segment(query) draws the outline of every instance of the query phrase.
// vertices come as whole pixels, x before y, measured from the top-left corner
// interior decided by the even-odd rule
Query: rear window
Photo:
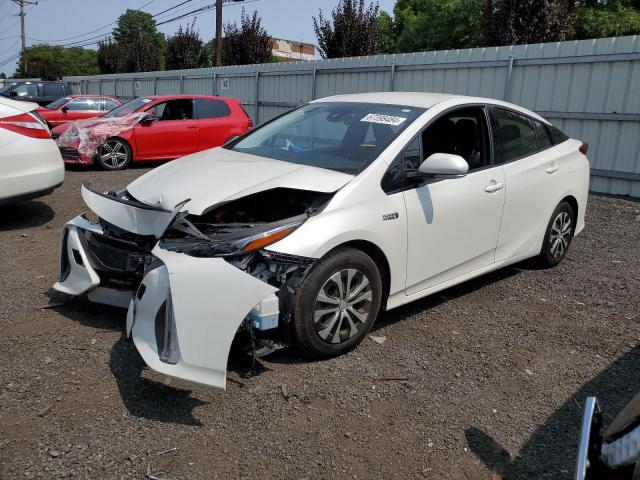
[[[224,101],[219,100],[199,99],[195,100],[196,105],[197,119],[207,119],[220,118],[229,116],[231,112],[228,106]]]
[[[499,108],[493,108],[493,116],[497,127],[494,131],[494,140],[496,147],[496,161],[499,163],[504,163],[534,154],[538,149],[538,143],[535,131],[531,121],[528,117],[512,111]]]

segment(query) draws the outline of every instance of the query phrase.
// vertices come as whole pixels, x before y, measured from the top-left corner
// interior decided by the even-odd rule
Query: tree
[[[173,36],[168,38],[167,45],[166,68],[170,70],[198,68],[202,63],[202,58],[206,53],[204,50],[204,43],[201,39],[198,33],[194,28],[195,20],[184,31],[180,25],[178,32]]]
[[[467,48],[483,46],[485,42],[483,32],[481,20],[482,16],[482,0],[450,0],[446,2],[439,0],[398,0],[394,8],[394,16],[395,50],[401,52],[424,51]]]
[[[574,19],[573,11],[568,0],[486,0],[483,9],[483,22],[486,38],[489,45],[507,45],[559,41],[566,40],[572,38]]]
[[[271,37],[261,25],[261,21],[256,10],[250,18],[243,9],[241,15],[240,27],[235,23],[229,23],[224,26],[225,37],[222,43],[222,60],[225,65],[235,65],[265,63],[270,62],[272,49],[271,46]]]
[[[0,79],[5,79],[7,78],[5,73],[4,72],[0,72]]]
[[[577,10],[576,19],[576,38],[581,39],[608,37],[614,36],[635,35],[640,34],[640,0],[623,1],[621,0],[610,0],[605,2],[593,1],[587,2]]]
[[[383,47],[383,40],[379,26],[379,7],[378,3],[371,3],[366,9],[364,0],[339,0],[338,5],[332,10],[331,19],[325,18],[321,9],[318,18],[313,17],[313,24],[319,47],[320,52],[323,58],[333,58],[370,55],[379,53]]]
[[[156,24],[151,14],[137,10],[126,9],[128,10],[118,18],[117,25],[113,31],[113,39],[99,44],[98,55],[98,64],[102,73],[113,73],[136,72],[160,70],[164,67],[164,53],[166,49],[166,41],[164,35],[157,31]]]
[[[55,80],[60,79],[64,76],[83,75],[94,75],[99,73],[96,62],[96,52],[90,49],[76,48],[66,48],[59,46],[44,44],[40,44],[31,47],[21,56],[16,74],[19,78],[40,78],[46,80]]]

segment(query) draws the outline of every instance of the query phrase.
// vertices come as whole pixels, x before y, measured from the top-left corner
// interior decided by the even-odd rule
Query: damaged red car
[[[177,95],[173,96],[152,96],[137,98],[116,108],[100,118],[76,121],[53,129],[52,136],[56,141],[66,164],[96,164],[105,170],[123,170],[133,162],[153,160],[169,160],[222,145],[233,138],[244,134],[253,126],[253,122],[236,99],[208,96]]]
[[[95,95],[70,95],[56,100],[44,107],[40,107],[37,111],[40,116],[45,120],[50,128],[54,128],[72,121],[102,116],[121,105],[122,103],[118,98],[109,96]]]

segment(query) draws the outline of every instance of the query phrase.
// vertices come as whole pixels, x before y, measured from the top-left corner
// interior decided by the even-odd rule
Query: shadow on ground
[[[122,309],[95,304],[82,299],[70,299],[66,305],[56,308],[59,313],[87,327],[122,332],[121,336],[111,349],[108,365],[115,379],[124,404],[131,415],[155,421],[200,427],[201,422],[193,416],[193,409],[207,403],[192,396],[191,390],[176,387],[144,378],[141,373],[148,368],[132,342],[127,340],[124,332],[126,311]],[[53,292],[49,294],[51,301],[60,301],[63,297]]]
[[[491,470],[502,476],[504,480],[519,479],[546,479],[571,478],[576,462],[580,428],[582,419],[582,407],[587,396],[597,396],[604,411],[604,426],[608,425],[640,388],[640,347],[635,347],[625,353],[599,374],[580,387],[526,442],[518,454],[514,457],[494,439],[479,428],[470,428],[465,433],[469,447],[485,464]],[[555,465],[557,470],[549,470],[548,465]]]
[[[17,229],[21,229],[37,227],[44,225],[51,221],[55,216],[54,212],[49,206],[42,202],[32,200],[9,205],[4,205],[0,206],[0,231],[7,231]]]

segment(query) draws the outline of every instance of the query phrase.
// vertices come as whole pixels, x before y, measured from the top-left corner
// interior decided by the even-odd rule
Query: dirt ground
[[[492,478],[569,479],[573,471],[583,401],[588,394],[598,395],[605,406],[606,424],[640,387],[640,202],[591,195],[587,215],[587,229],[575,239],[565,261],[553,270],[535,270],[519,264],[382,315],[372,335],[387,337],[381,345],[368,338],[358,349],[338,359],[316,362],[303,361],[294,351],[281,351],[263,360],[259,375],[245,379],[240,367],[231,370],[226,392],[174,380],[149,371],[123,332],[126,311],[78,301],[57,308],[41,309],[48,301],[47,292],[58,276],[59,231],[66,221],[86,210],[78,189],[84,181],[105,189],[117,189],[148,170],[139,168],[123,172],[69,171],[64,186],[47,197],[0,210],[0,478],[70,478],[257,479],[487,479]],[[406,381],[377,381],[371,377],[407,377]]]

